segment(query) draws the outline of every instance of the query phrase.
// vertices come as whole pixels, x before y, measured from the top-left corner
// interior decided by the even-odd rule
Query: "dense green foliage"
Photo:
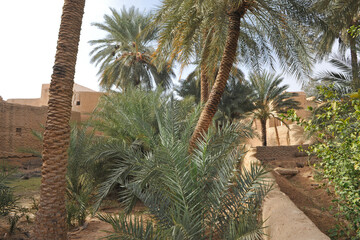
[[[156,220],[156,226],[152,223],[142,223],[140,219],[133,219],[131,225],[127,216],[114,217],[110,215],[101,215],[101,219],[112,224],[115,231],[107,239],[211,239],[215,238],[228,239],[260,239],[262,223],[257,221],[260,211],[260,205],[269,188],[263,181],[264,169],[255,166],[251,171],[244,170],[240,172],[237,168],[243,152],[241,146],[244,138],[249,136],[248,127],[237,124],[223,124],[221,129],[216,129],[214,125],[205,136],[203,140],[198,140],[198,147],[191,155],[188,151],[189,141],[199,115],[199,108],[194,109],[181,102],[161,96],[158,101],[150,102],[146,100],[148,94],[156,97],[156,93],[146,93],[135,90],[136,98],[132,97],[129,91],[119,98],[124,99],[110,112],[115,113],[114,119],[121,117],[118,121],[125,120],[124,125],[133,121],[131,129],[124,128],[121,134],[127,138],[115,140],[106,147],[100,156],[106,161],[112,162],[110,173],[99,189],[99,196],[101,200],[116,184],[120,184],[124,189],[120,193],[122,201],[127,207],[129,213],[138,198],[149,208],[152,217]],[[150,116],[146,117],[140,114],[140,106],[144,113],[153,112]],[[131,111],[125,107],[132,105]],[[121,135],[117,134],[116,139]]]
[[[232,121],[236,119],[242,119],[246,117],[248,113],[252,111],[254,108],[251,98],[253,92],[247,81],[243,81],[243,74],[241,73],[237,75],[230,74],[230,76],[220,102],[218,111],[215,116],[215,121]],[[192,72],[187,79],[180,81],[180,85],[175,88],[175,90],[180,97],[185,98],[192,97],[196,103],[200,102],[200,85],[196,78],[191,75],[196,73]]]
[[[356,231],[356,236],[351,239],[360,239],[360,159],[360,98],[341,97],[334,92],[325,87],[319,87],[320,92],[324,97],[324,101],[320,109],[311,109],[315,114],[316,120],[304,120],[297,117],[294,111],[290,111],[289,119],[296,121],[308,132],[314,133],[318,139],[317,143],[309,147],[308,154],[314,154],[321,159],[319,166],[324,176],[334,188],[341,214],[344,217],[348,220],[348,231],[343,234],[350,234],[351,231]]]
[[[96,167],[87,160],[90,158],[94,142],[94,135],[85,127],[73,126],[70,137],[70,144],[68,152],[68,164],[66,177],[67,181],[67,196],[66,200],[67,218],[67,222],[69,226],[80,226],[84,224],[86,218],[91,212],[94,199],[94,192],[96,188],[96,180],[93,173]]]

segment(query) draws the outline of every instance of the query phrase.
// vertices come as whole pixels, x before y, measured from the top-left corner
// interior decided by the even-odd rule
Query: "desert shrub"
[[[319,92],[324,96],[324,100],[318,109],[309,108],[314,114],[314,119],[308,120],[300,119],[293,110],[288,113],[288,118],[303,126],[306,131],[314,134],[317,138],[317,142],[309,147],[308,153],[316,155],[321,160],[317,167],[321,170],[323,177],[327,179],[329,184],[333,186],[340,211],[341,217],[344,217],[348,222],[347,226],[338,226],[338,234],[345,235],[349,238],[356,239],[360,239],[360,156],[360,100],[357,94],[353,94],[353,97],[345,96],[340,97],[333,91],[326,87],[320,87]],[[352,236],[354,231],[356,236]]]

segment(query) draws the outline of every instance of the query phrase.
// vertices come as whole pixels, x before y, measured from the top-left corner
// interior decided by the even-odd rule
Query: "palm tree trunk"
[[[246,12],[248,7],[246,1],[237,10],[229,13],[229,24],[225,47],[224,51],[220,65],[219,71],[216,78],[214,86],[213,86],[208,100],[201,114],[196,126],[193,134],[190,140],[190,144],[189,149],[190,153],[196,146],[196,141],[207,131],[211,123],[212,119],[216,112],[226,85],[233,63],[235,59],[238,42],[239,35],[240,31],[240,21]]]
[[[357,54],[356,43],[356,39],[350,36],[350,45],[351,61],[352,69],[353,81],[353,85],[355,89],[356,90],[360,88],[359,70],[358,65]]]
[[[209,86],[208,79],[207,68],[203,62],[201,65],[201,103],[204,104],[207,102],[209,93]]]
[[[201,70],[201,74],[200,78],[201,82],[201,103],[204,104],[207,102],[209,95],[209,87],[208,72],[208,68],[206,64],[208,57],[209,53],[208,49],[210,40],[211,40],[211,34],[208,39],[208,30],[205,30],[203,36],[204,34],[203,54],[202,52],[201,63],[201,67],[200,65]]]
[[[262,138],[262,144],[263,146],[267,146],[267,140],[266,125],[266,119],[260,119],[261,124]]]
[[[276,121],[275,120],[277,119],[273,118],[274,123],[274,127],[276,135],[277,143],[279,147],[280,145],[280,141],[278,131],[276,124]]]
[[[40,195],[40,202],[39,209],[36,215],[36,221],[33,239],[41,240],[58,239],[67,239],[66,213],[65,204],[65,200],[66,182],[65,178],[67,165],[67,152],[69,144],[70,129],[69,122],[72,106],[73,82],[81,27],[85,4],[85,0],[65,0],[59,33],[57,49],[50,87],[50,93],[48,105],[48,112],[43,142],[43,152],[42,177]]]

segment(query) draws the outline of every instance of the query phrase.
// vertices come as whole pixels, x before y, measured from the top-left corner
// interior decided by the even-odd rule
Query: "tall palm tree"
[[[82,22],[83,13],[84,13],[85,0],[65,0],[59,33],[57,49],[51,82],[49,92],[48,112],[43,142],[43,150],[42,179],[41,184],[39,209],[36,215],[36,223],[34,230],[34,239],[40,240],[51,239],[67,239],[66,215],[65,204],[66,180],[65,178],[67,165],[67,152],[69,144],[70,130],[69,122],[72,106],[72,96],[73,82]]]
[[[322,19],[326,24],[326,28],[321,28],[319,32],[314,35],[318,37],[315,41],[318,57],[321,58],[331,53],[333,44],[338,39],[342,50],[350,49],[352,72],[352,83],[354,88],[356,89],[360,88],[360,80],[358,64],[357,65],[358,59],[357,49],[359,46],[359,39],[353,38],[348,30],[352,26],[356,27],[359,26],[360,16],[360,2],[356,0],[318,0],[313,4],[312,8],[319,13]]]
[[[93,23],[93,25],[106,32],[107,36],[101,39],[88,42],[95,47],[91,52],[92,57],[91,60],[97,67],[100,63],[99,74],[101,74],[100,81],[100,85],[106,89],[110,89],[113,86],[122,88],[123,90],[130,85],[135,86],[139,86],[149,90],[156,86],[160,86],[166,89],[170,87],[172,82],[171,78],[174,74],[169,66],[164,67],[160,69],[156,67],[152,62],[154,50],[152,45],[157,38],[158,29],[155,28],[150,31],[144,32],[144,30],[150,21],[151,15],[141,12],[133,7],[129,8],[128,11],[125,7],[119,12],[111,8],[111,15],[104,15],[104,23]]]
[[[155,23],[160,25],[162,29],[160,33],[159,48],[170,49],[163,54],[170,54],[170,61],[178,56],[180,60],[185,61],[191,59],[193,43],[204,29],[210,29],[213,33],[209,46],[209,61],[217,61],[221,55],[218,73],[215,82],[192,137],[190,150],[196,146],[196,141],[208,128],[216,111],[227,82],[231,68],[236,58],[238,45],[240,45],[240,60],[248,59],[245,63],[260,66],[261,62],[272,63],[274,54],[280,59],[282,65],[300,77],[302,73],[310,68],[309,56],[307,52],[307,47],[302,38],[297,34],[297,30],[301,30],[300,22],[309,19],[306,10],[309,5],[307,1],[269,0],[258,1],[252,0],[245,1],[187,0],[182,1],[164,0],[155,18]]]
[[[286,113],[290,109],[298,109],[300,103],[292,98],[298,95],[295,93],[285,92],[289,86],[287,85],[280,86],[283,80],[280,76],[275,76],[275,74],[270,73],[263,71],[259,73],[252,73],[250,76],[250,86],[253,90],[253,94],[251,98],[255,106],[253,112],[254,118],[259,119],[261,124],[262,140],[263,147],[267,145],[266,125],[267,119],[274,118],[283,121],[278,115],[280,113]]]

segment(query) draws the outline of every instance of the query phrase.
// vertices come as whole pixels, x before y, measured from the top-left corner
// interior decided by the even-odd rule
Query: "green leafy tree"
[[[146,152],[141,149],[129,147],[125,142],[119,143],[117,148],[112,148],[112,155],[117,157],[108,179],[99,190],[101,195],[105,195],[114,183],[121,183],[126,190],[122,192],[122,199],[127,206],[129,212],[134,204],[133,200],[135,196],[145,204],[156,221],[156,226],[149,222],[145,223],[141,219],[123,216],[100,215],[100,219],[112,224],[115,230],[106,239],[197,239],[261,239],[262,231],[262,223],[258,221],[260,206],[264,197],[269,190],[269,185],[263,183],[264,170],[260,167],[254,167],[249,171],[244,170],[240,171],[234,170],[238,165],[243,153],[239,146],[248,135],[247,128],[238,124],[224,125],[220,130],[212,126],[203,139],[197,142],[198,147],[192,153],[188,153],[189,141],[199,115],[199,108],[194,112],[184,113],[182,102],[171,100],[165,102],[159,107],[155,109],[156,123],[159,133],[153,147]],[[130,180],[123,179],[129,174],[133,176]],[[143,132],[142,136],[147,136],[148,132]]]
[[[169,61],[176,58],[183,62],[188,63],[191,59],[194,41],[206,28],[213,34],[208,45],[209,57],[206,59],[217,61],[219,58],[219,70],[214,84],[191,140],[190,149],[194,148],[197,140],[209,127],[216,112],[226,85],[232,67],[237,55],[238,44],[240,47],[240,54],[243,60],[247,58],[251,60],[242,63],[258,63],[265,59],[272,63],[274,54],[279,58],[281,63],[290,71],[299,75],[310,68],[310,59],[304,39],[298,35],[298,30],[302,29],[300,22],[306,21],[308,16],[307,11],[308,3],[301,1],[219,1],[212,0],[206,1],[190,0],[182,1],[168,0],[163,2],[155,17],[155,22],[161,29],[158,49],[171,49],[163,55],[170,55]]]
[[[298,95],[295,93],[286,92],[289,86],[285,85],[281,86],[283,78],[274,74],[263,71],[260,73],[252,73],[250,76],[250,86],[253,91],[253,95],[250,97],[254,104],[254,108],[253,113],[254,118],[259,119],[261,124],[262,140],[263,147],[267,145],[266,125],[267,119],[274,118],[282,121],[282,118],[278,116],[281,113],[286,113],[290,109],[298,109],[300,103],[292,98]]]
[[[315,112],[316,109],[310,109],[315,114],[318,121],[300,119],[293,110],[288,113],[288,119],[292,120],[304,127],[305,131],[312,133],[315,138],[319,141],[309,147],[308,154],[314,154],[321,160],[317,166],[324,178],[328,180],[328,185],[334,187],[335,194],[338,204],[340,217],[344,217],[348,222],[339,228],[338,235],[333,237],[339,238],[344,237],[347,239],[360,239],[360,185],[359,181],[360,171],[360,163],[359,159],[360,149],[360,120],[360,103],[359,94],[353,94],[354,98],[341,96],[327,87],[320,87],[319,90],[324,97],[322,111]]]
[[[171,77],[174,75],[169,65],[160,69],[152,63],[154,50],[153,46],[157,38],[157,28],[147,32],[143,31],[148,25],[151,18],[151,14],[142,13],[133,7],[129,8],[128,11],[125,7],[119,12],[111,8],[111,15],[104,15],[104,23],[93,23],[94,26],[107,33],[107,37],[96,40],[91,40],[89,43],[95,47],[90,54],[92,55],[91,62],[99,65],[100,85],[107,90],[114,86],[124,90],[129,86],[139,86],[150,91],[154,86],[160,86],[166,89],[170,87],[172,83]]]

